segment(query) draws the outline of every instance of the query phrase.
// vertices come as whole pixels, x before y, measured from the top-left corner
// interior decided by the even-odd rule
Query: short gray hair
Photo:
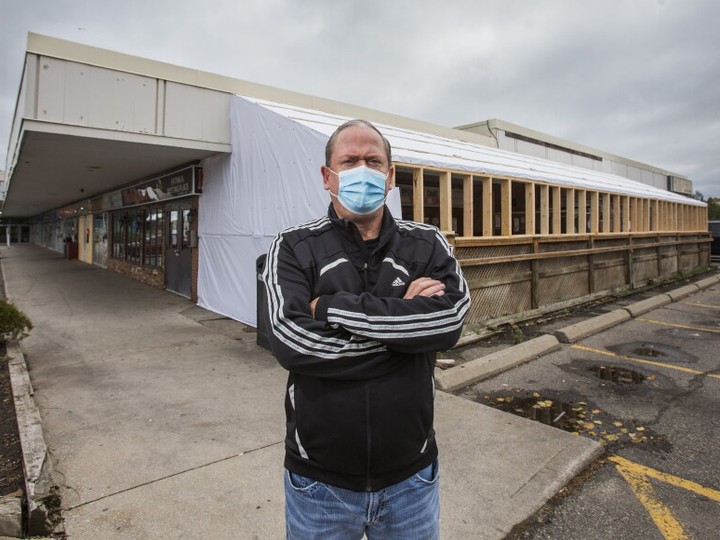
[[[350,127],[366,127],[375,131],[380,137],[383,142],[389,167],[392,163],[391,152],[391,145],[385,136],[369,121],[362,119],[353,119],[339,126],[330,137],[326,145],[325,152],[325,163],[329,168],[337,137],[342,131]]]

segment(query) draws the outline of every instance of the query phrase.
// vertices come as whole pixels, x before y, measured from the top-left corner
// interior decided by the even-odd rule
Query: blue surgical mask
[[[388,174],[367,167],[363,165],[354,168],[341,171],[337,173],[328,169],[339,177],[339,187],[337,196],[331,192],[347,210],[355,214],[362,215],[369,214],[379,209],[385,203],[385,182]]]

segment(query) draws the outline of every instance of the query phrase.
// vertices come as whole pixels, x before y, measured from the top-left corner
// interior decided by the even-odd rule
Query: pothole
[[[697,358],[683,350],[663,343],[651,342],[630,342],[613,345],[607,347],[610,351],[623,356],[657,360],[668,362],[672,362],[693,363],[697,362]]]
[[[646,347],[641,347],[634,350],[633,353],[640,356],[654,357],[655,358],[662,357],[666,357],[668,356],[664,353],[650,346]]]
[[[620,384],[640,385],[645,380],[645,376],[639,372],[618,366],[595,365],[587,369],[593,373],[599,378],[603,380],[610,381]]]

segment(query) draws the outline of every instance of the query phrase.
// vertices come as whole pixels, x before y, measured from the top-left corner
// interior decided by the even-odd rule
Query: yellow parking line
[[[690,538],[684,530],[681,524],[667,507],[656,497],[649,478],[661,481],[711,499],[720,502],[720,491],[705,487],[699,484],[630,461],[618,456],[612,456],[608,459],[614,462],[617,470],[628,483],[633,492],[644,507],[666,540],[685,540]]]
[[[608,458],[622,467],[631,469],[643,475],[693,492],[720,503],[720,490],[705,487],[697,483],[666,473],[659,471],[637,463],[632,462],[619,456],[614,455]]]
[[[720,333],[720,329],[712,329],[701,327],[697,327],[677,324],[642,318],[644,317],[638,317],[634,320],[660,325],[700,331],[716,333]]]
[[[612,352],[588,347],[576,344],[575,344],[570,347],[577,349],[625,360],[641,363],[688,373],[696,375],[705,375],[712,378],[720,379],[720,375],[718,374],[707,373],[697,370],[680,366],[637,358],[618,354]]]
[[[713,309],[720,310],[720,306],[717,306],[705,304],[697,302],[679,302],[682,304],[694,306],[703,307]]]
[[[647,478],[621,466],[617,466],[617,470],[628,483],[636,497],[644,507],[663,536],[667,540],[689,540],[690,538],[685,532],[680,522],[676,519],[671,511],[656,498],[653,488]]]

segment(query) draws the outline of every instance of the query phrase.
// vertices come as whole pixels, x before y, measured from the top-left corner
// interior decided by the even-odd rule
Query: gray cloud
[[[27,30],[194,68],[357,104],[451,126],[495,117],[689,176],[704,195],[720,196],[720,102],[720,63],[717,58],[720,41],[715,23],[720,17],[720,4],[712,0],[604,0],[527,2],[518,0],[393,1],[271,0],[128,0],[118,3],[83,0],[0,0],[3,16],[0,26],[0,59],[4,74],[0,87],[0,163],[4,163],[4,153],[17,94]]]

